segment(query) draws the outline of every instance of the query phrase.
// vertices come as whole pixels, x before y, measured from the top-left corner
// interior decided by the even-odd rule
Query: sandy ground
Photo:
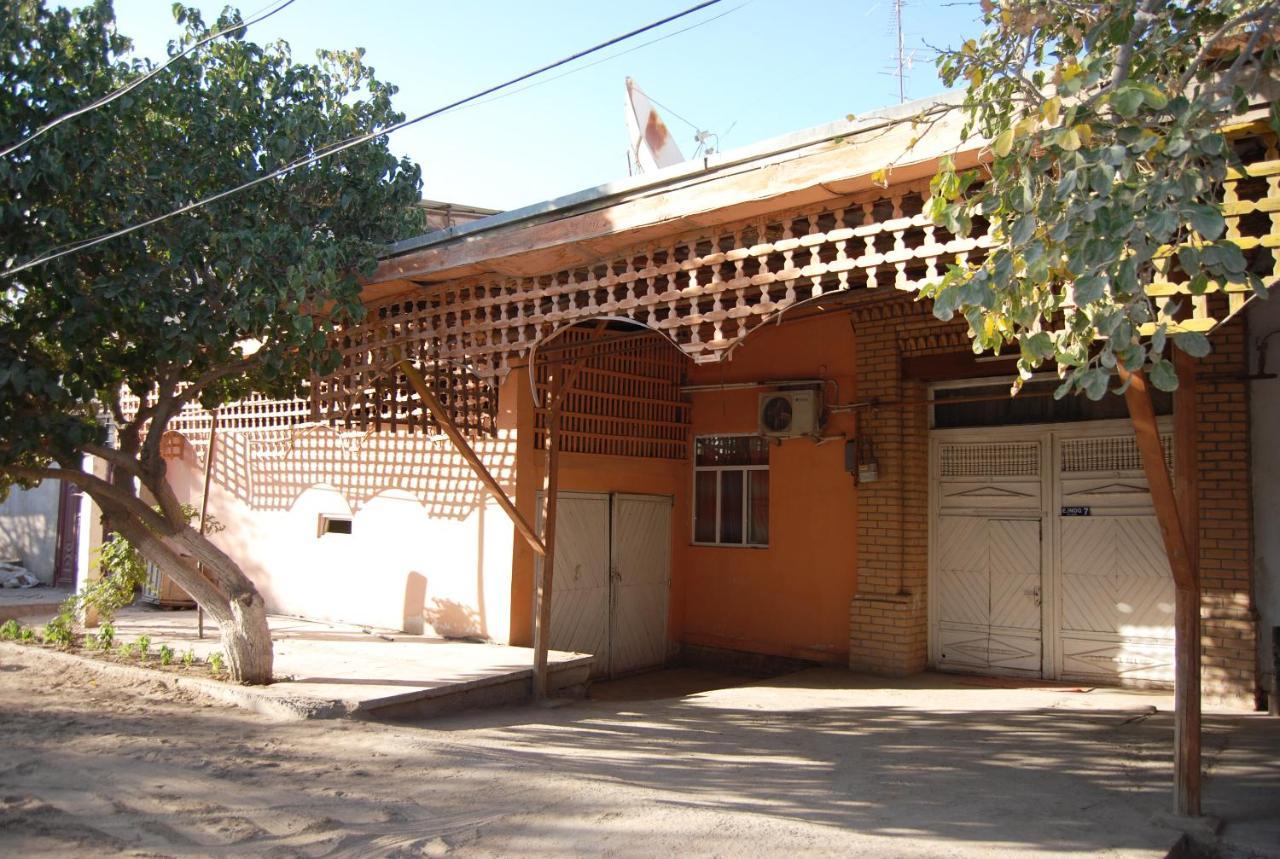
[[[0,856],[257,856],[274,857],[559,856],[1060,855],[1068,853],[1163,856],[1177,836],[1151,819],[1168,805],[1170,724],[1165,697],[1050,689],[1026,690],[932,676],[890,686],[837,671],[809,671],[754,685],[700,692],[716,678],[678,672],[603,689],[601,700],[473,713],[411,726],[342,721],[282,722],[184,696],[152,680],[121,688],[84,669],[52,669],[35,655],[0,663]],[[1210,810],[1243,818],[1280,819],[1276,724],[1215,715],[1209,718]]]

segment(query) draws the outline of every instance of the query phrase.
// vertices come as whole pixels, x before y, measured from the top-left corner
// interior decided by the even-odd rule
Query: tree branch
[[[4,466],[3,471],[8,475],[36,480],[55,479],[63,480],[78,486],[105,507],[112,505],[134,517],[147,527],[162,533],[169,527],[165,519],[144,503],[138,497],[103,479],[79,470],[43,468],[19,466]]]
[[[1249,21],[1259,18],[1269,19],[1276,12],[1276,2],[1270,2],[1248,11],[1225,23],[1215,31],[1201,47],[1178,82],[1175,90],[1176,94],[1184,92],[1198,71],[1208,59],[1210,54],[1220,41],[1233,31],[1246,25]],[[1266,29],[1265,25],[1257,27],[1259,34]]]
[[[199,393],[212,384],[233,375],[247,371],[260,362],[260,356],[265,345],[252,355],[247,356],[240,361],[209,370],[187,386],[175,398],[180,408],[197,397]]]
[[[135,458],[126,454],[119,450],[95,444],[86,444],[81,448],[84,452],[96,457],[125,470],[136,476],[140,476],[140,467]]]
[[[1128,78],[1132,65],[1133,53],[1137,43],[1152,19],[1152,10],[1155,5],[1156,0],[1143,0],[1134,13],[1134,24],[1127,39],[1119,48],[1113,73],[1110,88],[1114,89]]]

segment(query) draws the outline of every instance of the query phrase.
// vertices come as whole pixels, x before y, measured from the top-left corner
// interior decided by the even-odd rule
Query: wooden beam
[[[202,499],[199,515],[199,532],[202,536],[206,533],[207,511],[212,469],[215,453],[215,449],[219,410],[215,408],[210,411],[211,424],[209,440],[203,477]],[[204,639],[204,608],[197,603],[197,633],[199,639]],[[204,575],[204,563],[197,563],[199,574]]]
[[[514,503],[491,473],[459,430],[449,414],[441,405],[429,388],[423,376],[409,360],[400,360],[397,364],[424,405],[477,477],[489,490],[520,533],[538,555],[547,555],[547,550],[533,528],[519,511]]]
[[[1196,433],[1196,367],[1190,356],[1175,347],[1173,357],[1180,384],[1174,394],[1174,456],[1175,496],[1192,573],[1191,587],[1175,589],[1175,811],[1181,815],[1198,816],[1201,812],[1201,653],[1199,551],[1198,456]]]
[[[549,404],[545,491],[545,509],[542,538],[546,549],[536,583],[535,600],[537,615],[534,632],[533,696],[535,700],[545,700],[549,694],[548,659],[552,593],[553,589],[559,477],[560,438],[562,405],[567,379],[552,375],[553,385]]]
[[[1194,586],[1195,578],[1170,475],[1165,462],[1164,454],[1147,379],[1141,370],[1130,374],[1120,368],[1121,378],[1129,381],[1125,396],[1149,489],[1176,587],[1187,588]]]
[[[547,447],[546,472],[544,485],[545,505],[542,540],[546,548],[540,573],[535,584],[535,604],[537,611],[534,635],[533,698],[541,701],[549,696],[548,660],[551,610],[554,576],[556,522],[558,509],[559,461],[562,444],[561,421],[564,401],[583,365],[581,361],[549,370],[551,385],[548,391]],[[598,320],[584,346],[598,342],[608,323]]]
[[[1180,510],[1179,493],[1185,501],[1195,490],[1186,472],[1194,467],[1194,376],[1180,379],[1181,398],[1175,395],[1175,451],[1184,479],[1177,495],[1166,464],[1148,382],[1141,370],[1130,374],[1120,368],[1121,377],[1129,382],[1125,395],[1143,467],[1175,583],[1175,814],[1190,816],[1200,815],[1200,666],[1199,593],[1197,564],[1186,534],[1195,528],[1194,505],[1188,510]]]

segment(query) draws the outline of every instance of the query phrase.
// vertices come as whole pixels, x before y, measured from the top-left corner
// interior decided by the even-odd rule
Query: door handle
[[[1035,606],[1039,607],[1041,604],[1041,586],[1038,585],[1030,589],[1024,591],[1024,594],[1033,598]]]

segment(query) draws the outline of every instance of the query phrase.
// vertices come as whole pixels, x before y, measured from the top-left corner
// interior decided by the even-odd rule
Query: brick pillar
[[[899,677],[924,670],[927,660],[927,530],[928,429],[923,385],[902,378],[900,333],[916,325],[933,323],[913,301],[880,301],[858,309],[854,315],[858,401],[878,404],[859,413],[859,442],[871,441],[879,463],[879,480],[858,486],[858,586],[850,611],[850,669]]]
[[[1256,618],[1252,598],[1253,567],[1249,427],[1246,339],[1243,321],[1238,319],[1212,334],[1213,351],[1199,366],[1197,394],[1200,529],[1199,533],[1202,594],[1202,686],[1205,699],[1252,706],[1257,685]]]

